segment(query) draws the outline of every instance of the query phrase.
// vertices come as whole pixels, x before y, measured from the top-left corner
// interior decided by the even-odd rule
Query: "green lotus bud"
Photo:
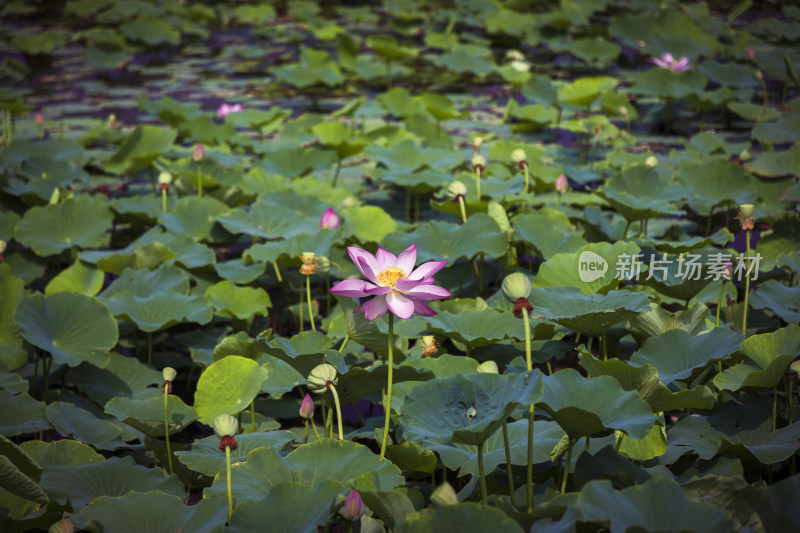
[[[174,368],[170,367],[165,367],[162,371],[162,375],[165,382],[170,382],[174,381],[175,377],[177,376],[177,372]]]
[[[451,485],[445,481],[442,485],[438,486],[431,494],[431,501],[437,505],[442,506],[455,505],[459,503],[457,494]]]
[[[331,264],[330,259],[326,256],[317,256],[317,264],[318,272],[325,273],[330,272]]]
[[[749,217],[753,214],[754,206],[753,204],[741,204],[739,207],[741,215],[744,217]]]
[[[324,363],[317,366],[312,370],[307,379],[308,388],[314,393],[320,394],[326,391],[328,387],[328,383],[331,383],[335,386],[338,382],[338,373],[336,368],[332,364]]]
[[[511,152],[511,159],[516,165],[524,161],[527,161],[527,157],[526,152],[522,149],[517,149]]]
[[[518,272],[510,274],[504,278],[501,288],[506,299],[513,303],[522,298],[527,299],[531,291],[531,283],[527,276]]]
[[[238,431],[238,421],[236,417],[229,415],[218,415],[213,422],[213,427],[216,434],[221,438],[235,435]]]
[[[467,192],[466,186],[460,181],[454,181],[449,185],[448,189],[448,193],[451,197],[455,198],[459,196],[465,196]]]
[[[498,366],[496,362],[492,360],[488,360],[479,365],[477,369],[477,373],[499,374],[499,370]]]

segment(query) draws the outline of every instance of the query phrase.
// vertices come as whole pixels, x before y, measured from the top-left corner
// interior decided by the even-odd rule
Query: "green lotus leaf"
[[[28,361],[28,354],[23,345],[23,338],[20,326],[14,318],[16,310],[24,295],[24,281],[14,276],[8,264],[2,263],[0,267],[0,294],[4,295],[0,303],[0,368],[5,368],[11,371],[23,366]]]
[[[132,173],[148,167],[160,156],[167,151],[173,144],[177,135],[177,130],[149,125],[139,125],[134,130],[125,140],[118,150],[106,160],[106,170],[114,174],[121,174]]]
[[[629,391],[636,390],[641,398],[650,405],[654,413],[683,409],[711,409],[715,402],[716,398],[713,392],[707,387],[702,385],[691,389],[687,389],[674,392],[662,383],[659,377],[659,371],[652,365],[633,366],[627,362],[616,359],[601,361],[583,350],[579,355],[581,366],[593,377],[604,375],[611,376],[617,380],[624,390]]]
[[[405,521],[398,525],[397,533],[436,533],[442,531],[491,531],[495,533],[520,533],[524,530],[503,512],[499,509],[470,502],[463,502],[458,504],[425,509],[407,516]]]
[[[790,143],[800,141],[800,122],[797,118],[789,116],[785,116],[773,122],[764,122],[756,124],[753,128],[751,134],[752,138],[762,143],[777,144]]]
[[[384,357],[388,355],[388,333],[381,332],[376,322],[367,320],[363,313],[356,313],[355,310],[359,307],[357,299],[335,296],[336,300],[342,308],[346,327],[346,334],[355,342],[374,352],[379,355]],[[396,337],[394,343],[400,342]]]
[[[69,516],[77,527],[89,529],[92,525],[100,524],[104,531],[122,533],[140,533],[190,531],[197,533],[209,533],[219,525],[226,523],[228,507],[225,498],[203,499],[193,506],[188,506],[183,503],[182,498],[172,491],[154,490],[145,492],[139,489],[119,496],[103,495],[93,500],[79,512]]]
[[[362,242],[381,242],[389,234],[397,230],[397,224],[393,217],[384,211],[381,207],[375,206],[361,206],[346,210],[343,214],[343,223],[345,236],[354,237]]]
[[[263,202],[256,202],[248,210],[238,209],[216,219],[225,229],[234,234],[244,234],[264,239],[284,238],[289,239],[303,233],[314,234],[319,230],[319,221],[298,215],[292,208],[285,206],[278,206],[267,204]]]
[[[735,101],[727,103],[727,108],[746,120],[762,122],[768,121],[772,121],[781,117],[781,113],[775,109],[771,108],[767,108],[760,104],[744,102]]]
[[[73,246],[88,248],[101,246],[106,242],[107,232],[111,226],[113,215],[106,203],[98,198],[77,197],[67,199],[60,204],[33,207],[27,211],[15,229],[15,238],[22,244],[31,248],[42,257],[53,255]]]
[[[331,87],[335,86],[342,82],[344,78],[337,64],[327,52],[303,46],[300,51],[300,57],[297,63],[271,68],[272,73],[284,82],[299,88],[304,88],[316,84],[321,83]]]
[[[549,414],[564,430],[573,439],[600,433],[608,429],[616,429],[635,439],[644,438],[649,432],[654,422],[653,414],[649,405],[642,400],[636,392],[625,391],[615,378],[607,376],[584,378],[574,369],[565,369],[545,378],[544,394],[540,403]]]
[[[168,21],[154,16],[142,15],[126,22],[120,26],[121,32],[129,39],[142,42],[148,46],[169,45],[177,45],[180,41],[180,32],[175,29]]]
[[[126,397],[115,397],[105,405],[105,411],[109,413],[118,419],[150,437],[161,438],[165,435],[164,416],[164,397],[160,395],[140,400]],[[170,435],[178,433],[190,424],[199,418],[196,409],[187,405],[177,396],[169,394],[167,402]]]
[[[17,307],[15,318],[22,330],[22,334],[28,342],[51,354],[55,363],[75,366],[85,361],[100,367],[106,366],[110,358],[109,350],[116,345],[118,338],[117,324],[110,312],[99,300],[78,293],[64,292],[50,295],[34,294],[23,299]]]
[[[49,295],[59,292],[78,292],[90,297],[96,296],[99,293],[103,286],[105,276],[102,271],[88,266],[79,260],[77,260],[71,266],[63,270],[50,281],[45,290],[45,295]]]
[[[188,235],[179,235],[168,233],[159,227],[153,227],[128,246],[118,251],[98,252],[93,251],[80,253],[80,257],[83,261],[101,264],[101,260],[109,259],[109,262],[102,262],[103,267],[114,268],[113,273],[119,274],[126,268],[155,268],[163,262],[170,264],[179,263],[187,268],[198,268],[215,263],[215,257],[212,250],[196,241]],[[174,255],[178,257],[173,259]]]
[[[337,391],[342,405],[351,404],[372,394],[380,392],[386,385],[388,377],[388,365],[379,365],[368,369],[357,367],[350,368],[345,374],[340,375]],[[402,366],[393,370],[393,383],[400,383],[410,381],[425,381],[432,380],[434,376],[430,372],[417,370],[407,366]]]
[[[387,235],[383,242],[384,247],[394,250],[404,250],[413,243],[417,243],[418,262],[437,260],[445,260],[454,261],[460,258],[472,258],[481,253],[494,259],[505,255],[508,249],[508,237],[490,216],[480,213],[469,217],[466,223],[461,225],[438,221],[434,221],[418,226],[413,233],[396,233]]]
[[[524,338],[524,326],[522,321],[516,318],[510,313],[498,312],[494,310],[479,310],[477,311],[465,311],[457,314],[445,311],[424,319],[432,332],[449,338],[465,345],[470,349],[491,345],[508,338]]]
[[[658,336],[668,331],[676,329],[681,330],[691,335],[698,335],[708,330],[705,321],[710,312],[704,304],[698,304],[687,310],[679,310],[673,313],[665,309],[656,303],[651,303],[649,311],[640,314],[630,320],[627,327],[640,344],[646,338]]]
[[[492,73],[497,69],[496,65],[492,62],[490,57],[485,57],[485,54],[476,55],[473,51],[464,49],[467,45],[460,45],[454,50],[435,57],[432,61],[435,66],[461,74],[465,74],[469,73],[478,76],[483,76]]]
[[[540,103],[550,105],[558,105],[558,89],[552,82],[549,76],[535,74],[523,85],[522,94],[526,99],[536,103]]]
[[[656,250],[674,254],[692,251],[701,248],[707,248],[713,245],[721,246],[721,247],[734,240],[734,236],[727,228],[723,228],[708,237],[699,235],[691,236],[677,231],[673,232],[669,232],[665,235],[666,239],[640,238],[634,239],[642,248],[648,247],[658,249]]]
[[[260,393],[262,385],[267,378],[267,370],[251,359],[238,356],[229,356],[214,362],[205,370],[198,381],[195,396],[195,407],[202,423],[210,425],[216,416],[224,414],[236,414],[245,409],[256,396]]]
[[[637,530],[642,531],[675,532],[730,532],[730,525],[725,512],[709,505],[688,500],[680,485],[669,479],[661,477],[649,480],[642,485],[616,491],[609,480],[590,481],[582,489],[577,500],[577,505],[585,521],[598,521],[611,524],[611,531],[620,532]]]
[[[291,533],[301,531],[313,531],[327,523],[330,518],[331,508],[336,498],[345,493],[345,486],[337,482],[328,480],[318,484],[307,486],[287,483],[273,486],[269,489],[268,496],[260,500],[250,500],[242,502],[235,507],[228,530],[239,533],[263,530],[278,533]]]
[[[792,361],[796,358],[800,349],[800,326],[791,323],[790,325],[770,333],[752,335],[743,341],[739,350],[741,361],[714,377],[714,383],[719,389],[735,391],[744,388],[774,388],[779,384]]]
[[[789,150],[774,152],[766,152],[758,154],[753,161],[749,162],[746,167],[749,171],[761,176],[768,178],[780,177],[792,174],[792,169],[797,168],[800,163],[800,143],[795,143]]]
[[[707,84],[708,80],[701,72],[691,71],[678,74],[668,70],[654,67],[637,75],[637,79],[630,91],[636,94],[677,99],[685,98],[689,95],[703,91]]]
[[[758,196],[750,181],[750,177],[747,171],[733,163],[723,160],[716,159],[687,165],[679,169],[677,176],[692,196],[692,200],[688,205],[700,215],[709,216],[713,208],[717,206],[727,206],[754,203]]]
[[[52,466],[72,466],[103,462],[105,457],[86,444],[73,440],[63,439],[52,442],[47,442],[36,440],[27,441],[22,444],[22,449],[36,461],[41,467]]]
[[[330,439],[323,439],[298,447],[285,458],[286,463],[302,483],[314,486],[328,479],[359,488],[365,483],[370,483],[376,490],[390,490],[403,484],[404,480],[400,474],[400,470],[389,461],[375,455],[365,446],[353,442]]]
[[[616,59],[621,51],[621,46],[615,43],[606,40],[600,37],[591,38],[577,39],[570,42],[568,46],[568,50],[577,57],[591,63],[595,62],[605,64]]]
[[[511,108],[510,116],[519,120],[524,124],[522,126],[515,128],[515,131],[527,131],[530,129],[539,130],[556,121],[558,117],[557,109],[543,104],[535,104],[531,105],[513,105]]]
[[[311,147],[307,148],[297,147],[288,147],[275,151],[267,151],[262,162],[263,169],[272,174],[277,174],[289,178],[304,175],[311,171],[323,168],[327,168],[336,163],[337,157],[334,151],[327,149]]]
[[[96,417],[89,412],[66,402],[57,401],[47,405],[47,416],[54,428],[63,436],[71,436],[75,439],[90,444],[98,449],[111,450],[124,447],[125,443],[121,439],[123,433],[122,429],[110,422]]]
[[[265,263],[276,262],[280,259],[296,262],[302,253],[311,252],[317,255],[328,255],[334,242],[340,239],[340,234],[332,230],[319,230],[312,234],[303,233],[286,240],[274,241],[262,244],[255,244],[243,253],[243,261],[247,263],[253,261]]]
[[[294,473],[284,458],[273,447],[257,447],[251,451],[246,461],[238,462],[233,464],[231,473],[232,491],[237,502],[256,500],[266,497],[271,486],[295,482]],[[204,498],[223,496],[227,493],[227,475],[225,471],[221,471],[216,475],[213,486],[204,489]]]
[[[176,495],[184,495],[184,488],[176,476],[168,476],[161,470],[136,465],[131,457],[122,458],[112,457],[102,462],[75,466],[49,466],[45,468],[41,483],[53,500],[69,499],[76,509],[83,507],[100,496],[122,496],[133,490],[145,492],[157,490]]]
[[[515,216],[511,221],[514,229],[513,237],[515,241],[520,241],[533,246],[538,251],[538,256],[546,260],[559,253],[574,253],[587,244],[580,231],[576,231],[565,214],[560,211],[545,208],[529,214],[528,213]]]
[[[21,448],[0,434],[0,449],[2,453],[0,457],[0,487],[23,499],[39,503],[46,504],[49,500],[48,496],[38,484],[43,470],[39,464]]]
[[[760,285],[758,290],[750,295],[750,304],[753,309],[770,309],[788,323],[796,323],[800,321],[800,286],[794,287],[789,287],[774,280],[769,280]]]
[[[416,98],[437,121],[441,121],[450,120],[459,117],[460,113],[452,100],[445,95],[438,93],[424,93]]]
[[[0,371],[0,389],[4,389],[13,394],[20,394],[28,392],[29,388],[29,383],[25,380],[17,373],[5,372]]]
[[[758,248],[757,253],[761,254],[761,260],[759,266],[759,271],[769,271],[790,254],[800,250],[800,218],[788,211],[782,216],[776,217],[772,222],[772,231],[768,233],[762,233],[762,237],[758,242]]]
[[[222,263],[217,263],[214,267],[218,275],[225,280],[240,284],[248,284],[254,281],[265,272],[265,263],[258,261],[249,264],[245,264],[243,260],[239,259],[235,259],[226,261]]]
[[[394,87],[389,90],[375,97],[376,102],[389,113],[401,118],[406,119],[418,114],[424,113],[425,109],[422,103],[415,99],[407,89],[403,87]],[[408,160],[402,161],[402,158],[393,158],[393,162],[397,162],[402,166],[407,166],[412,162]],[[379,147],[373,144],[366,149],[368,157],[373,158],[370,151]],[[396,166],[385,161],[381,161],[390,168]],[[412,147],[414,143],[408,142]]]
[[[580,78],[568,84],[558,88],[558,98],[560,102],[582,107],[585,107],[590,105],[605,92],[614,88],[620,82],[617,79],[605,76],[593,77]]]
[[[405,442],[398,444],[392,444],[387,446],[386,453],[386,457],[401,470],[408,471],[417,471],[430,473],[435,471],[438,463],[437,457],[433,452],[422,447],[419,444],[411,442]]]
[[[775,483],[767,487],[765,495],[769,500],[774,509],[781,515],[791,521],[795,526],[800,525],[800,508],[796,505],[797,499],[800,494],[800,477],[796,476],[791,476]]]
[[[162,264],[176,258],[178,255],[161,242],[152,242],[137,247],[130,253],[119,253],[108,255],[97,260],[97,267],[104,271],[119,275],[126,269],[143,270],[143,269],[152,270],[157,268]]]
[[[534,278],[533,286],[538,288],[559,287],[577,287],[585,295],[606,292],[621,282],[617,274],[625,274],[624,279],[628,279],[632,274],[621,259],[627,258],[630,265],[630,258],[640,252],[639,247],[635,243],[622,241],[612,245],[604,242],[587,244],[574,253],[558,253],[541,265],[538,275]],[[583,281],[580,273],[592,281]]]
[[[639,367],[649,364],[657,368],[662,384],[667,385],[676,380],[685,380],[694,376],[711,362],[724,360],[737,350],[742,342],[741,334],[722,328],[716,328],[705,334],[694,336],[680,329],[671,330],[645,340],[640,349],[633,354],[630,360],[631,365]]]
[[[402,405],[400,423],[404,429],[404,438],[413,442],[418,442],[427,439],[437,442],[450,442],[476,445],[484,443],[502,424],[519,405],[535,404],[542,396],[542,375],[537,372],[526,373],[501,375],[492,374],[458,375],[438,379],[415,387],[406,397]]]
[[[51,428],[46,418],[45,404],[33,399],[27,394],[12,395],[9,391],[0,390],[0,401],[5,407],[0,413],[0,434],[8,437],[30,433]]]
[[[262,288],[240,287],[229,281],[222,281],[206,289],[206,297],[212,304],[217,312],[230,317],[249,321],[254,315],[267,316],[267,311],[271,306],[271,301],[268,294]]]
[[[723,257],[723,262],[728,259],[734,261],[735,257],[711,247],[677,255],[652,252],[644,252],[640,258],[641,263],[647,266],[650,271],[647,275],[641,276],[644,283],[654,288],[661,294],[687,302],[699,294],[712,282],[713,276],[709,270],[709,265],[714,264],[719,257]]]
[[[409,488],[401,487],[390,491],[374,491],[360,490],[359,494],[367,507],[373,512],[375,516],[384,522],[390,529],[395,529],[397,525],[404,521],[407,516],[416,511],[415,504],[418,509],[424,507],[424,498],[421,492]]]
[[[189,451],[178,451],[174,453],[178,460],[192,470],[211,477],[215,476],[226,468],[225,454],[219,450],[220,437],[212,436],[195,441]],[[238,445],[236,450],[231,450],[231,464],[245,461],[253,450],[264,447],[272,448],[278,451],[283,451],[293,440],[292,434],[286,431],[269,431],[264,432],[236,435],[236,440]]]
[[[6,211],[0,214],[0,240],[10,241],[14,236],[14,228],[21,218],[18,214],[12,211]]]
[[[581,289],[573,287],[534,288],[529,299],[535,306],[534,312],[544,318],[555,322],[572,330],[591,337],[602,335],[609,327],[632,318],[649,309],[649,298],[645,293],[626,291],[610,291],[606,294],[583,294]]]
[[[654,169],[643,166],[634,166],[628,168],[607,182],[597,193],[603,198],[620,214],[628,221],[635,221],[666,216],[684,214],[673,204],[682,200],[686,195],[686,191],[675,182],[660,179],[658,172]]]
[[[114,354],[110,359],[107,365],[102,369],[87,363],[82,364],[69,371],[67,381],[100,405],[104,405],[114,397],[121,396],[137,399],[142,399],[161,395],[159,388],[163,381],[162,373],[140,362],[135,358]]]
[[[436,378],[446,377],[457,374],[475,374],[479,365],[478,361],[470,357],[456,356],[448,354],[443,354],[435,358],[423,358],[411,360],[404,363],[404,365],[411,366],[420,370],[428,370],[432,372]]]
[[[323,122],[314,126],[311,130],[313,134],[317,137],[322,144],[334,150],[340,159],[350,157],[361,152],[367,142],[362,138],[353,130],[343,123],[339,122]]]
[[[158,216],[159,223],[172,233],[189,235],[196,240],[205,240],[210,237],[211,231],[217,217],[222,216],[230,210],[228,206],[212,197],[188,197],[182,199],[167,212],[160,212]]]
[[[399,44],[396,38],[390,35],[379,35],[370,35],[367,39],[367,46],[373,49],[386,60],[390,61],[394,61],[413,58],[417,56],[418,51],[412,48],[406,47]]]
[[[269,379],[265,381],[262,387],[262,392],[267,393],[274,399],[280,398],[286,393],[305,382],[305,377],[298,372],[289,364],[277,358],[265,355],[259,361],[268,372]]]

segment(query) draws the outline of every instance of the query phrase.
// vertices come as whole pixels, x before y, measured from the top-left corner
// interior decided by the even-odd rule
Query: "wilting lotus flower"
[[[320,220],[320,228],[334,229],[338,228],[340,224],[340,218],[333,208],[328,208],[323,215]]]
[[[230,105],[226,103],[222,103],[217,111],[218,116],[223,119],[232,113],[236,113],[244,111],[245,108],[240,104]]]
[[[331,289],[333,293],[349,297],[359,297],[376,296],[359,308],[356,312],[364,312],[367,319],[373,321],[390,311],[399,318],[408,319],[415,313],[425,316],[431,316],[437,314],[424,301],[447,298],[452,294],[442,287],[433,285],[433,275],[445,266],[446,261],[431,261],[414,268],[417,255],[415,243],[397,256],[379,247],[375,256],[360,248],[348,247],[348,253],[359,270],[369,281],[357,279],[349,279],[339,282]]]
[[[652,61],[658,66],[679,73],[691,70],[689,63],[689,58],[686,56],[682,56],[678,61],[669,53],[665,53],[659,58],[654,58]]]

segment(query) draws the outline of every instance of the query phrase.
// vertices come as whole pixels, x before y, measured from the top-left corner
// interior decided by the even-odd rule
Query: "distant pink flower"
[[[323,215],[320,220],[320,228],[334,229],[338,228],[340,224],[340,218],[333,208],[328,208]]]
[[[43,117],[42,113],[36,113],[35,117],[35,121],[36,125],[41,126],[43,123]]]
[[[559,194],[563,194],[567,191],[569,187],[568,180],[565,174],[562,173],[555,182],[555,189]]]
[[[689,63],[689,58],[686,56],[682,56],[678,61],[669,53],[665,53],[659,58],[654,58],[652,61],[658,66],[679,73],[691,70]]]
[[[752,60],[754,59],[756,54],[755,53],[754,49],[751,47],[749,47],[747,51],[747,55],[750,60]]]
[[[193,159],[197,162],[203,161],[205,153],[204,148],[202,143],[198,143],[195,148],[193,152]]]
[[[433,275],[445,266],[446,261],[431,261],[414,268],[417,256],[416,243],[397,256],[380,247],[375,256],[360,248],[348,247],[348,253],[358,269],[369,281],[357,279],[347,279],[336,284],[330,291],[336,294],[349,297],[359,297],[376,296],[358,308],[355,312],[364,312],[367,320],[373,321],[390,311],[399,318],[406,319],[416,313],[422,316],[431,316],[437,314],[424,301],[446,298],[452,296],[450,292],[441,287],[433,285]]]
[[[218,116],[223,119],[232,113],[238,113],[244,111],[245,108],[240,104],[230,105],[226,103],[222,103],[217,110]]]

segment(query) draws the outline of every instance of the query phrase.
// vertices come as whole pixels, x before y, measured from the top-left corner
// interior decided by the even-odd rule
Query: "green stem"
[[[168,459],[169,473],[172,474],[173,470],[170,441],[169,429],[168,408],[168,388],[165,384],[164,391],[164,412],[165,432],[165,436],[167,455]]]
[[[460,207],[463,224],[467,222],[467,217],[465,207],[464,199],[462,195],[459,195],[458,200],[459,205]]]
[[[306,275],[306,293],[307,301],[308,305],[309,317],[311,323],[312,331],[316,331],[311,300],[310,277],[310,275]]]
[[[527,501],[528,513],[532,512],[533,504],[533,447],[534,425],[534,406],[532,403],[529,407],[528,442],[527,449],[527,477],[526,481],[527,489]],[[527,308],[523,307],[522,312],[525,338],[526,358],[526,365],[528,371],[532,370],[531,346],[529,318]]]
[[[566,462],[562,478],[561,490],[561,494],[565,494],[566,488],[567,479],[569,474],[571,462],[572,451],[574,440],[570,437],[569,443]]]
[[[390,311],[388,321],[388,367],[387,390],[385,405],[385,420],[380,453],[380,457],[384,459],[386,448],[390,423],[392,394],[393,368],[393,340],[394,316]]]
[[[341,442],[343,439],[343,432],[342,419],[341,408],[338,394],[335,387],[332,383],[328,383],[328,388],[331,392],[334,398],[336,408],[337,416],[338,427],[339,439]]]
[[[776,431],[777,417],[777,384],[773,390],[773,395],[772,418],[772,431]]]
[[[320,436],[318,432],[315,424],[312,418],[311,422],[311,426],[314,432],[315,436],[317,440],[321,440]]]
[[[343,350],[347,343],[349,339],[349,332],[340,346],[338,351],[342,354]]]
[[[716,313],[715,327],[719,327],[720,321],[720,313],[722,305],[722,296],[723,298],[725,280],[723,278],[722,281],[719,292]],[[718,372],[722,374],[722,364],[721,359],[718,363]]]
[[[202,198],[203,188],[203,183],[201,169],[201,164],[199,161],[197,165],[198,183],[198,198]]]
[[[750,245],[750,232],[748,229],[746,232],[746,257],[747,267],[745,270],[745,294],[744,299],[743,322],[743,335],[746,339],[746,332],[747,316],[748,306],[749,286],[750,282],[749,267]]]
[[[167,193],[166,189],[162,189],[162,209],[165,214],[167,211]]]
[[[250,408],[251,414],[251,432],[254,433],[256,432],[256,425],[255,410],[254,405],[255,397],[251,402]]]
[[[309,422],[307,418],[305,421],[305,427],[304,444],[306,444],[308,443],[309,431]]]
[[[607,333],[608,332],[604,333],[602,337],[603,353],[603,361],[607,361],[608,357],[607,356],[607,344],[608,340],[607,337]]]
[[[152,357],[153,353],[152,346],[152,332],[148,331],[147,334],[147,340],[148,356],[147,354],[148,360],[148,364],[152,365]]]
[[[624,437],[624,433],[620,432],[616,442],[615,445],[615,452],[619,452]]]
[[[342,159],[343,158],[339,157],[337,159],[337,163],[333,179],[332,187],[334,188],[336,187],[339,176],[341,169],[342,163]]]
[[[523,164],[524,174],[524,186],[523,193],[527,195],[529,188],[529,178],[528,167],[526,163],[524,166]]]
[[[279,283],[282,283],[282,278],[277,262],[274,262],[273,265],[276,276]]]
[[[481,200],[481,173],[480,171],[477,167],[475,170],[476,185],[477,191],[477,198],[479,204]]]
[[[228,509],[228,525],[231,519],[233,507],[232,487],[231,476],[231,465],[230,450],[230,446],[225,446],[226,460],[227,489]]]
[[[515,493],[512,467],[508,434],[507,423],[504,419],[503,424],[503,434],[505,454],[506,459],[510,501],[513,508],[516,508],[515,497]]]
[[[484,443],[482,442],[477,445],[478,457],[478,463],[480,482],[481,487],[482,501],[483,505],[487,505],[488,492],[485,477],[483,455],[483,449]]]

